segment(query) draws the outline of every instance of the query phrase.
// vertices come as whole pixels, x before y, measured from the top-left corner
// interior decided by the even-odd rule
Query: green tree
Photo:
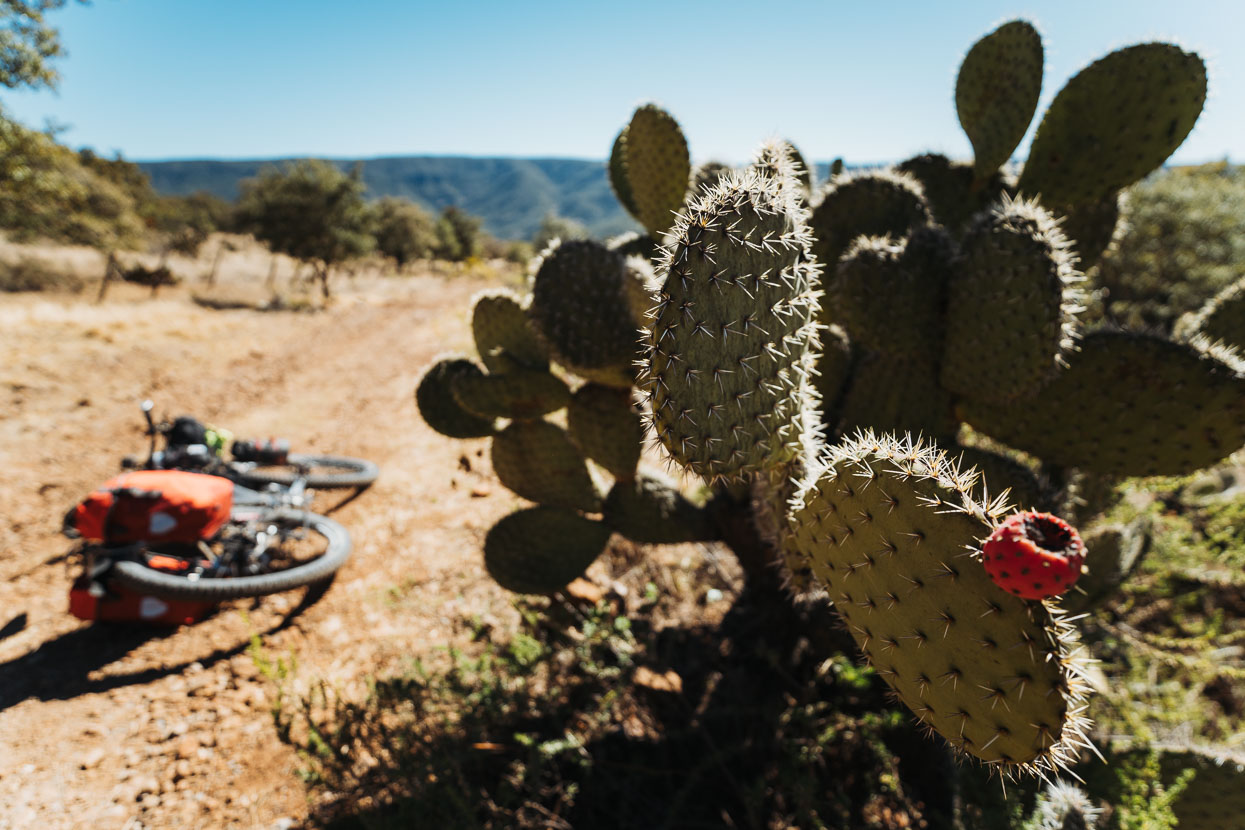
[[[479,255],[483,243],[482,220],[469,214],[454,206],[448,206],[442,212],[437,222],[436,231],[438,243],[435,255],[442,259],[453,261],[461,261]]]
[[[80,155],[56,142],[49,135],[28,129],[0,115],[0,227],[8,230],[15,239],[46,238],[54,241],[86,245],[107,251],[134,246],[141,240],[144,227],[131,189],[106,173],[102,175],[93,161],[85,165]]]
[[[553,213],[546,213],[531,240],[532,247],[537,251],[543,251],[555,238],[564,241],[589,238],[588,230],[580,223],[572,219],[558,216]]]
[[[373,205],[373,223],[377,250],[383,255],[392,259],[400,270],[414,260],[430,258],[438,247],[437,224],[427,211],[409,200],[395,197],[384,197]]]
[[[54,86],[59,77],[49,64],[51,60],[64,54],[57,31],[46,24],[45,13],[63,7],[68,0],[0,0],[0,84],[9,88]]]
[[[366,254],[374,248],[372,213],[364,199],[364,188],[358,168],[348,175],[332,164],[319,160],[302,160],[289,163],[282,169],[268,168],[256,178],[244,181],[236,213],[239,228],[252,234],[276,253],[283,253],[312,265],[324,298],[330,297],[329,278],[333,268],[350,259]]]

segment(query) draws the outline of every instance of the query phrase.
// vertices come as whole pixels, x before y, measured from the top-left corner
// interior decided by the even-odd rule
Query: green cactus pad
[[[957,749],[1005,772],[1041,772],[1065,766],[1084,742],[1084,679],[1075,634],[1053,602],[1025,602],[995,585],[982,567],[979,546],[998,521],[996,510],[971,498],[972,480],[933,447],[867,433],[828,449],[810,470],[793,502],[791,519],[797,544],[876,671],[928,729],[943,736]]]
[[[638,213],[628,180],[626,171],[624,150],[626,141],[627,130],[625,126],[617,135],[612,147],[608,167],[610,182],[616,196],[625,209],[634,217]]]
[[[1245,276],[1226,287],[1196,312],[1181,319],[1177,327],[1177,334],[1186,339],[1200,334],[1210,341],[1220,341],[1245,353]]]
[[[810,225],[814,238],[813,253],[829,272],[857,236],[906,236],[910,228],[929,223],[930,216],[920,183],[914,178],[905,174],[884,171],[857,175],[848,174],[834,178],[823,190],[818,204],[813,208]]]
[[[1013,458],[979,447],[962,447],[950,451],[961,470],[974,469],[981,475],[972,491],[974,498],[981,501],[992,500],[1007,492],[1007,502],[1017,509],[1029,509],[1046,512],[1051,505],[1052,491],[1031,469]]]
[[[784,465],[763,472],[754,477],[751,495],[752,518],[759,536],[775,554],[774,561],[780,571],[784,586],[797,601],[825,597],[825,589],[814,577],[809,561],[799,548],[787,517],[790,503],[803,476],[803,465]]]
[[[951,394],[938,383],[936,356],[930,354],[906,356],[898,356],[857,349],[852,377],[839,406],[837,428],[831,431],[838,435],[848,435],[859,429],[919,434],[935,440],[950,443],[958,431],[959,424],[954,415],[954,406]]]
[[[515,421],[494,437],[492,448],[492,464],[498,479],[519,496],[547,506],[592,512],[600,509],[600,498],[583,456],[560,427],[545,421]]]
[[[1120,217],[1120,195],[1113,194],[1101,200],[1081,203],[1074,206],[1062,217],[1061,228],[1077,258],[1077,269],[1085,273],[1097,264],[1115,239]]]
[[[448,357],[439,360],[427,369],[417,385],[415,394],[417,406],[425,422],[437,432],[448,437],[463,439],[489,436],[495,432],[493,417],[482,417],[463,408],[456,400],[453,393],[453,386],[456,379],[470,377],[475,378],[484,377],[483,370],[470,360],[462,357]]]
[[[639,338],[639,322],[634,314],[637,293],[643,291],[644,275],[621,254],[591,240],[573,240],[562,243],[546,252],[535,274],[529,313],[538,331],[559,363],[581,376],[611,385],[627,387],[632,385]]]
[[[723,176],[732,170],[731,166],[720,162],[710,161],[697,166],[693,171],[690,192],[690,196],[699,196],[702,191],[715,185]]]
[[[940,154],[923,154],[902,162],[895,168],[919,181],[934,219],[952,232],[958,235],[975,214],[985,209],[1007,188],[1003,176],[997,172],[983,185],[974,186],[973,166],[967,163],[955,162]]]
[[[1160,767],[1165,781],[1172,782],[1185,770],[1195,769],[1194,777],[1172,806],[1181,830],[1245,830],[1245,755],[1207,748],[1173,748],[1162,750],[1160,757]]]
[[[1066,240],[1052,216],[1035,202],[1005,198],[994,209],[977,217],[962,242],[960,259],[949,284],[946,318],[946,335],[941,380],[948,389],[962,396],[995,402],[1031,398],[1057,373],[1073,343],[1074,319],[1081,293],[1073,286],[1083,278],[1074,268]]]
[[[1206,97],[1207,79],[1204,63],[1199,56],[1166,43],[1148,43],[1121,49],[1100,59],[1073,77],[1055,98],[1037,129],[1018,187],[1025,196],[1039,196],[1046,205],[1066,205],[1102,200],[1157,169],[1185,139],[1200,115]]]
[[[821,332],[821,352],[815,365],[817,373],[812,382],[821,400],[824,423],[837,423],[839,409],[850,378],[854,361],[852,345],[846,332],[839,325],[831,325]]]
[[[472,328],[477,350],[487,369],[495,374],[518,368],[545,370],[548,366],[547,351],[534,332],[518,296],[508,290],[490,290],[476,295],[473,303]]]
[[[1079,765],[1076,771],[1088,784],[1091,792],[1100,793],[1111,803],[1117,803],[1124,795],[1117,772],[1124,763],[1143,764],[1153,752],[1157,759],[1159,781],[1165,789],[1170,789],[1184,776],[1193,773],[1185,788],[1176,796],[1171,805],[1179,830],[1245,830],[1245,755],[1225,749],[1185,744],[1158,744],[1153,746],[1137,745],[1112,749],[1106,753],[1107,764],[1103,764],[1095,759]]]
[[[976,180],[984,182],[1009,159],[1026,132],[1036,109],[1042,85],[1044,54],[1040,35],[1029,22],[1018,20],[1004,24],[978,41],[964,58],[956,80],[955,99],[959,120],[974,149]]]
[[[772,140],[766,142],[755,152],[751,166],[764,174],[775,176],[783,181],[789,177],[796,183],[798,198],[806,202],[811,197],[811,172],[797,148],[791,142],[783,140]]]
[[[570,511],[551,507],[536,507],[518,511],[503,518],[487,532],[484,545],[484,561],[489,574],[503,588],[517,593],[536,594],[549,594],[559,590],[584,573],[605,548],[611,533],[610,529],[601,522],[584,518]]]
[[[1151,540],[1151,520],[1144,516],[1127,525],[1105,525],[1097,527],[1083,536],[1086,547],[1085,571],[1072,590],[1063,596],[1062,603],[1071,614],[1086,611],[1119,594],[1120,587],[1135,571],[1148,551]]]
[[[1177,343],[1145,334],[1108,330],[1086,335],[1066,368],[1034,398],[1006,405],[993,405],[973,399],[962,400],[961,414],[971,425],[1013,447],[1038,456],[1048,463],[1119,476],[1183,475],[1215,463],[1245,445],[1245,365],[1235,354],[1198,343]]]
[[[638,256],[650,260],[656,257],[658,253],[656,240],[650,235],[632,231],[621,234],[608,240],[605,246],[610,250],[621,254],[625,257]]]
[[[615,483],[605,501],[603,509],[603,520],[610,528],[636,543],[663,544],[716,540],[719,535],[708,512],[685,498],[671,479],[645,470],[630,481],[619,480]]]
[[[579,388],[574,394],[567,410],[568,431],[571,439],[587,457],[597,463],[617,479],[628,480],[634,479],[643,444],[644,432],[641,416],[632,404],[632,395],[630,390],[589,383]]]
[[[809,378],[817,350],[818,268],[808,253],[809,237],[804,213],[787,194],[790,187],[754,170],[731,174],[682,212],[659,270],[663,282],[649,337],[644,384],[650,399],[653,428],[660,442],[677,462],[706,479],[734,478],[798,457],[817,422],[806,411],[817,406]]]
[[[954,245],[940,228],[923,227],[914,230],[911,237],[897,241],[890,237],[859,237],[841,257],[833,273],[827,272],[824,279],[823,323],[831,317],[844,328],[853,342],[866,349],[895,356],[936,354],[941,347],[943,298],[954,254]]]
[[[627,183],[635,209],[632,214],[655,236],[659,236],[674,224],[676,214],[683,204],[690,180],[691,167],[687,144],[679,125],[671,115],[654,104],[646,104],[636,110],[626,130],[626,136],[621,148]]]
[[[462,408],[481,417],[490,418],[500,417],[523,420],[535,419],[564,407],[569,403],[571,394],[565,383],[547,371],[512,368],[504,374],[490,375],[476,375],[466,374],[455,377],[451,385],[454,399]]]

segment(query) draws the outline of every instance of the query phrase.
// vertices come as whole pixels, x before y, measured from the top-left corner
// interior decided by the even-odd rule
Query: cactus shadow
[[[949,757],[940,745],[923,737],[907,718],[887,717],[893,709],[880,682],[853,669],[840,676],[824,671],[825,662],[856,653],[849,635],[832,622],[830,609],[799,609],[745,592],[719,625],[650,626],[649,621],[632,619],[637,639],[645,644],[640,663],[677,673],[682,688],[636,682],[634,673],[617,684],[582,690],[581,700],[526,699],[493,715],[465,712],[452,734],[421,735],[419,740],[383,732],[384,715],[371,715],[358,734],[378,735],[368,750],[386,761],[362,776],[324,779],[339,797],[306,825],[344,830],[420,826],[460,828],[484,826],[625,829],[736,827],[810,826],[814,818],[828,826],[869,826],[876,815],[889,814],[899,826],[949,827],[952,812]],[[563,743],[604,696],[610,695],[610,727],[570,751]],[[878,781],[888,773],[904,780],[900,795],[888,794]],[[393,746],[409,742],[420,746],[419,758],[390,752]],[[507,739],[517,734],[532,736],[526,749],[518,749]],[[394,688],[394,698],[408,703],[412,690]],[[358,757],[354,747],[342,757]]]

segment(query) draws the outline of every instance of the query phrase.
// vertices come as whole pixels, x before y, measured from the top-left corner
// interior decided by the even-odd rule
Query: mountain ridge
[[[500,239],[530,239],[546,215],[552,214],[582,223],[593,237],[604,238],[640,228],[618,202],[611,189],[605,161],[554,157],[538,158],[428,155],[324,159],[347,172],[359,164],[369,198],[395,196],[409,199],[436,213],[451,204],[482,219],[486,231]],[[184,195],[203,190],[230,201],[237,198],[240,183],[265,169],[307,157],[259,159],[186,159],[135,162],[149,176],[156,191],[168,195]],[[829,165],[815,164],[820,181],[824,181]]]

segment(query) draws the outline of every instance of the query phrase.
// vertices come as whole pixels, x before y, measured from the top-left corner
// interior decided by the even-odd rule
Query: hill
[[[583,223],[594,236],[603,237],[638,228],[616,201],[610,188],[604,162],[564,159],[482,158],[419,156],[366,159],[335,159],[331,161],[346,171],[358,163],[370,197],[393,196],[406,197],[436,212],[451,204],[483,219],[486,230],[502,239],[529,239],[545,215],[554,214]],[[281,165],[286,159],[226,161],[196,160],[138,162],[159,193],[181,195],[203,190],[229,200],[237,198],[239,183],[269,165]]]
[[[370,197],[393,196],[406,197],[436,212],[451,204],[483,219],[486,231],[501,239],[529,239],[548,213],[581,222],[594,237],[602,238],[638,228],[618,203],[610,187],[605,162],[568,159],[543,159],[412,156],[365,159],[335,159],[331,161],[346,171],[358,163]],[[280,165],[289,159],[259,160],[185,160],[138,163],[159,193],[182,196],[202,189],[232,202],[237,196],[240,181],[257,175],[266,165]],[[825,181],[829,165],[817,163],[818,181]]]

